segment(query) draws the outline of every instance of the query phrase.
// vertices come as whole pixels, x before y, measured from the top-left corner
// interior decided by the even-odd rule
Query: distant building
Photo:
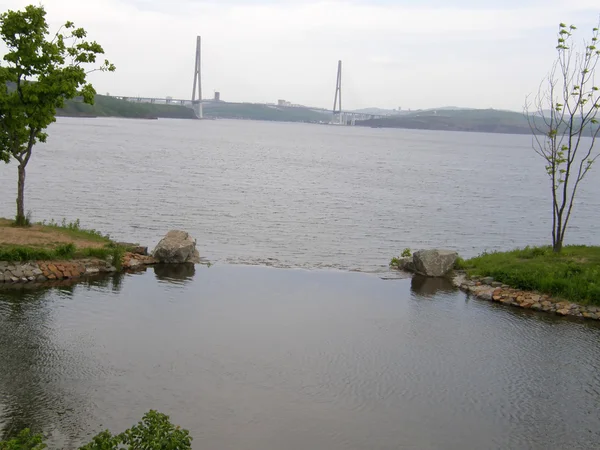
[[[280,106],[287,107],[291,106],[291,102],[281,99],[279,99],[277,105]]]
[[[219,91],[215,91],[214,94],[214,100],[216,101],[220,101],[220,93]]]

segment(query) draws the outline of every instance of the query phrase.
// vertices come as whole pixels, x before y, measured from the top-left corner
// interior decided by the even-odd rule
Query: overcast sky
[[[95,73],[91,78],[99,93],[119,95],[191,98],[196,36],[201,34],[203,42],[203,97],[212,97],[214,90],[219,90],[226,101],[275,102],[280,98],[307,105],[332,107],[338,58],[344,61],[343,80],[344,109],[374,106],[389,108],[413,109],[446,106],[490,107],[520,110],[526,95],[535,90],[553,60],[557,26],[561,21],[577,24],[582,37],[598,22],[599,0],[365,0],[341,1],[298,0],[43,0],[53,29],[68,19],[87,29],[90,37],[100,43],[118,70],[113,74]],[[2,10],[21,8],[35,0],[1,0]]]

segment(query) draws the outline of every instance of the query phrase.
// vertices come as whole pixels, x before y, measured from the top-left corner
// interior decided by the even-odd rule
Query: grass
[[[96,258],[111,261],[119,270],[123,256],[127,248],[114,244],[108,244],[103,247],[98,247],[78,248],[72,243],[58,245],[53,248],[45,248],[22,245],[0,245],[0,261],[19,262],[39,260],[69,260],[87,258]]]
[[[120,268],[124,254],[128,249],[113,242],[109,236],[93,229],[89,230],[82,228],[79,220],[68,222],[64,219],[59,223],[54,221],[38,223],[27,227],[17,227],[13,221],[0,218],[0,261],[19,262],[37,260],[68,260],[86,258],[96,258],[110,261],[115,267]]]
[[[467,260],[458,259],[455,268],[465,270],[469,276],[492,277],[497,281],[507,284],[518,289],[537,291],[579,303],[600,305],[600,246],[565,246],[560,254],[554,253],[551,247],[528,247],[507,252],[484,253],[474,258]]]
[[[53,220],[49,222],[44,221],[37,223],[48,231],[57,230],[74,239],[83,239],[96,242],[105,243],[107,244],[112,242],[108,234],[104,234],[94,229],[81,229],[80,220],[78,219],[72,222],[68,222],[64,218],[61,223],[58,223]]]

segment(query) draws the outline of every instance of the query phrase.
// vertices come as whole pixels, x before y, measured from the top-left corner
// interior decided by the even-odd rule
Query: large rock
[[[440,277],[445,275],[452,270],[458,256],[456,252],[447,250],[435,250],[426,250],[418,251],[413,254],[413,259],[415,271],[420,274],[431,277]]]
[[[152,256],[162,263],[199,263],[199,253],[196,249],[196,240],[190,236],[186,231],[173,230],[168,232],[166,236],[160,241],[154,251]]]

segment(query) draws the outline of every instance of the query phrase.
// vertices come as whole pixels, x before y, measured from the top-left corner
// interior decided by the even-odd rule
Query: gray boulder
[[[399,270],[401,270],[409,272],[414,272],[415,270],[414,262],[413,261],[413,257],[403,257],[397,259],[397,263],[395,263],[393,267]]]
[[[196,247],[196,240],[190,236],[186,231],[173,230],[168,232],[166,236],[160,241],[154,251],[152,256],[157,259],[160,263],[199,263],[199,253]]]
[[[458,256],[456,252],[448,250],[435,250],[422,250],[414,253],[413,256],[414,267],[416,272],[422,275],[433,277],[440,277],[449,273],[453,268]]]

